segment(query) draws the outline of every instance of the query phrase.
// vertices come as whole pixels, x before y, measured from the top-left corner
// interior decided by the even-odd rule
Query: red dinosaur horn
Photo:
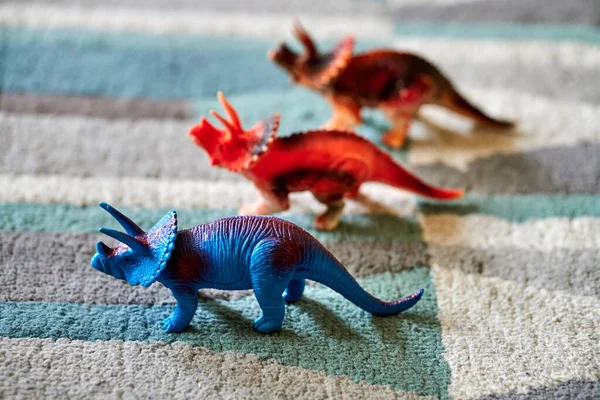
[[[305,53],[308,59],[312,60],[317,58],[318,54],[316,46],[312,39],[298,21],[295,21],[294,28],[294,34],[297,38],[303,45],[305,48]]]
[[[211,160],[212,165],[218,165],[221,161],[221,155],[218,149],[228,138],[228,133],[222,130],[216,129],[207,119],[203,117],[198,124],[191,128],[188,134],[196,145],[204,149],[208,154]]]
[[[222,92],[219,91],[217,94],[218,99],[232,123],[234,127],[240,130],[243,130],[238,114],[225,97]]]
[[[268,149],[277,131],[279,124],[279,116],[276,114],[260,121],[247,131],[243,129],[240,118],[235,110],[222,93],[218,92],[217,97],[227,115],[228,120],[213,110],[209,112],[224,125],[224,129],[217,129],[204,118],[190,130],[189,134],[195,143],[207,152],[211,160],[212,165],[216,165],[238,172],[246,168]]]

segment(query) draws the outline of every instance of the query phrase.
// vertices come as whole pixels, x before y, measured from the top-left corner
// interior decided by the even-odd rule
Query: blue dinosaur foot
[[[173,314],[163,320],[163,327],[166,332],[169,333],[179,333],[185,330],[189,325],[189,323],[185,323],[185,321],[177,320],[179,319]]]
[[[268,334],[273,333],[279,330],[283,323],[271,320],[266,320],[263,316],[254,321],[254,327],[258,332]]]
[[[286,289],[283,294],[283,300],[288,303],[296,302],[296,301],[300,300],[303,294],[305,286],[305,279],[292,279],[288,285]]]

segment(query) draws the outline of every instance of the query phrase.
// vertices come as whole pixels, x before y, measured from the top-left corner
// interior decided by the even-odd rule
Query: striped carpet
[[[196,3],[190,0],[75,0],[37,1],[0,2],[0,398],[226,398],[587,399],[600,398],[600,7],[596,0],[506,0],[381,0],[375,1],[209,0]],[[373,318],[322,285],[310,285],[304,300],[288,307],[283,331],[269,337],[255,332],[250,323],[260,310],[248,292],[206,291],[190,329],[179,335],[164,334],[160,321],[172,311],[173,299],[164,287],[134,288],[93,270],[89,265],[99,226],[115,224],[96,204],[103,200],[121,207],[146,229],[169,209],[176,208],[183,228],[232,214],[254,196],[254,187],[240,177],[208,166],[207,158],[185,135],[190,126],[215,105],[215,92],[222,89],[248,124],[276,110],[282,113],[281,134],[317,127],[331,114],[321,97],[289,85],[287,77],[264,58],[267,50],[288,35],[295,15],[325,44],[353,30],[360,49],[383,45],[413,50],[436,62],[472,100],[494,115],[519,120],[517,132],[511,136],[473,129],[463,120],[438,109],[425,109],[421,120],[412,126],[409,147],[392,154],[431,182],[468,189],[466,199],[450,204],[431,203],[377,184],[364,187],[373,204],[350,204],[338,232],[323,233],[311,231],[311,217],[321,207],[306,194],[294,196],[291,210],[282,215],[314,233],[372,293],[386,299],[398,298],[421,286],[426,289],[422,302],[399,317]],[[379,144],[388,122],[376,112],[368,112],[359,132]]]

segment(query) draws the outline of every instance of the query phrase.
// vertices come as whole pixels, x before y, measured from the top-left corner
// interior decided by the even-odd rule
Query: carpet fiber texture
[[[0,2],[0,398],[240,398],[320,399],[324,398],[447,399],[600,399],[600,8],[595,0],[562,1],[424,0],[334,1],[230,0],[112,0],[101,2],[88,0]],[[443,110],[427,107],[411,128],[409,146],[390,154],[426,179],[440,185],[466,188],[467,197],[452,203],[432,203],[384,186],[366,185],[363,192],[371,201],[349,204],[338,231],[332,233],[314,232],[310,220],[322,207],[306,194],[293,195],[291,210],[280,215],[309,230],[334,253],[372,294],[391,300],[425,287],[422,302],[402,315],[386,318],[372,317],[322,285],[310,284],[302,301],[288,306],[283,330],[273,335],[260,335],[251,328],[259,309],[251,292],[201,291],[201,303],[190,328],[181,334],[164,334],[161,321],[173,310],[174,298],[159,283],[147,289],[131,286],[93,270],[89,265],[100,226],[116,225],[96,204],[103,200],[121,208],[145,229],[151,227],[168,209],[177,209],[182,228],[234,214],[241,204],[255,199],[254,187],[239,176],[210,167],[206,156],[187,137],[189,127],[216,105],[215,92],[222,89],[248,125],[278,110],[282,114],[281,136],[319,126],[330,116],[330,108],[319,96],[289,84],[288,78],[265,58],[266,51],[289,36],[296,15],[325,45],[354,32],[360,49],[387,46],[415,51],[434,61],[468,97],[494,115],[519,121],[514,135],[482,130]],[[377,112],[365,112],[365,123],[357,131],[379,145],[389,123]]]

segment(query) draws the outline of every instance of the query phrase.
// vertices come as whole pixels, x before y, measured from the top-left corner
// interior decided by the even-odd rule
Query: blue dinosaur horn
[[[130,219],[114,208],[108,204],[104,202],[100,202],[99,206],[111,214],[124,229],[126,233],[132,236],[137,236],[141,235],[145,233],[141,228]]]
[[[110,248],[102,242],[100,241],[99,240],[96,244],[96,250],[99,254],[103,255],[107,255],[110,251]]]

